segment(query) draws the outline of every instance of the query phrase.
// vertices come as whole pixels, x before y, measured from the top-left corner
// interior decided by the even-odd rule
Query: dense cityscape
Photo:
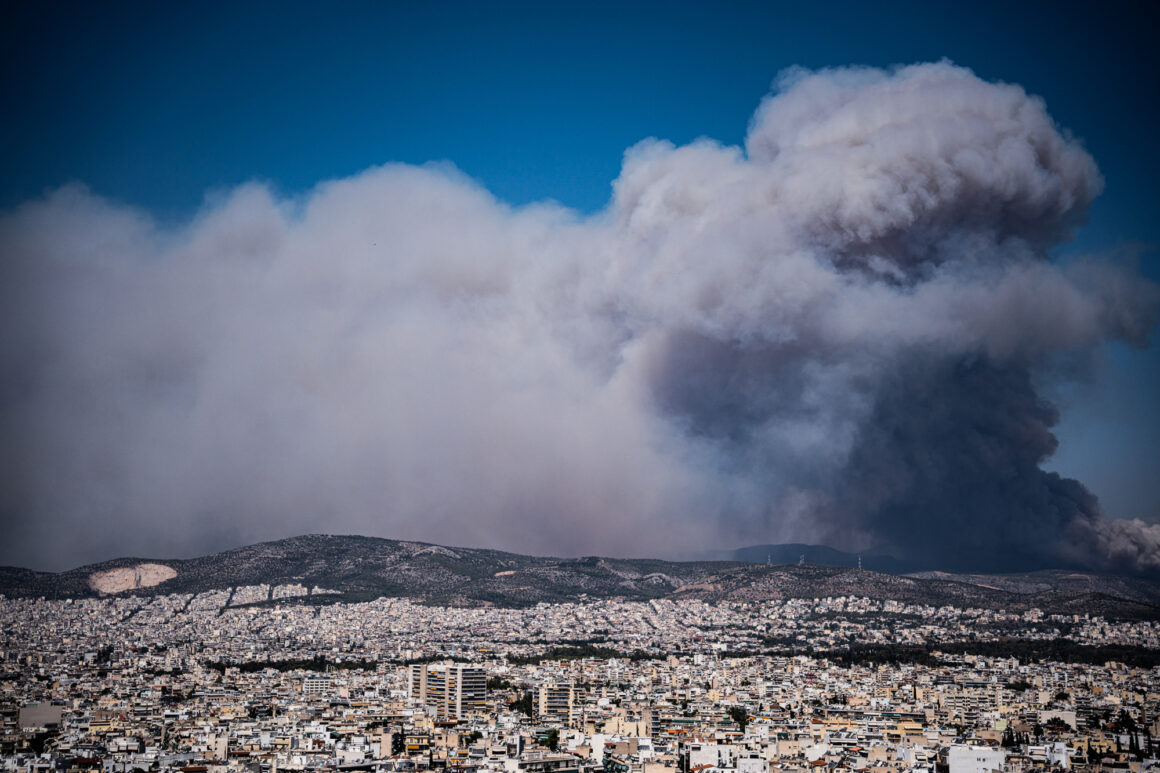
[[[4,2],[0,38],[5,113],[0,198],[0,773],[1160,773],[1160,141],[1160,0],[1113,3],[436,0],[177,2]]]
[[[1153,621],[1118,622],[1092,616],[926,606],[852,596],[745,602],[585,600],[515,609],[441,607],[385,598],[363,603],[327,603],[327,588],[284,585],[240,587],[207,593],[55,600],[0,597],[0,756],[9,771],[181,771],[185,773],[322,769],[652,773],[806,771],[907,771],[1142,770],[1156,764],[1154,738],[1160,731],[1160,624]]]

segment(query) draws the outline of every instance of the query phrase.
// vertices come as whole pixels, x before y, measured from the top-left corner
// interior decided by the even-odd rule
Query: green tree
[[[727,713],[739,726],[741,733],[745,732],[749,720],[747,710],[741,706],[735,706],[728,708]]]
[[[535,701],[533,693],[529,691],[523,694],[509,705],[513,710],[521,712],[531,719],[535,719]]]
[[[1121,709],[1116,723],[1118,732],[1134,733],[1138,729],[1134,718],[1126,709]]]

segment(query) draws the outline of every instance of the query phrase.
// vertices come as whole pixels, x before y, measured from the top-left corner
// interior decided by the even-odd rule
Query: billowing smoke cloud
[[[1155,323],[1158,288],[1108,264],[1054,266],[1045,255],[1079,225],[1103,183],[1091,157],[1054,125],[1040,100],[944,63],[884,71],[864,69],[787,73],[756,112],[744,149],[703,141],[682,147],[648,139],[628,151],[608,209],[587,219],[554,205],[509,208],[448,167],[384,166],[283,201],[258,184],[238,188],[178,228],[70,186],[3,216],[0,351],[0,510],[7,526],[4,562],[59,567],[108,556],[192,554],[261,539],[315,531],[361,533],[549,553],[674,554],[702,547],[793,540],[887,549],[949,568],[1033,568],[1050,564],[1160,571],[1160,526],[1105,518],[1084,486],[1040,469],[1055,447],[1056,410],[1040,393],[1062,359],[1080,357],[1111,338],[1144,344]]]

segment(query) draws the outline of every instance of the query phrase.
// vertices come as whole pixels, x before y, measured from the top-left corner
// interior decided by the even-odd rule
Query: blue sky
[[[176,223],[192,216],[209,196],[250,180],[263,180],[287,196],[385,162],[449,161],[504,201],[517,205],[549,198],[588,214],[605,206],[626,149],[650,135],[682,144],[701,136],[741,144],[754,109],[784,67],[877,66],[949,59],[985,79],[1013,82],[1044,98],[1055,121],[1081,139],[1100,166],[1107,186],[1090,210],[1090,223],[1058,257],[1093,252],[1137,260],[1144,276],[1160,281],[1160,155],[1154,137],[1158,118],[1156,4],[974,3],[446,3],[38,3],[6,4],[0,39],[4,72],[0,207],[7,209],[70,181],[81,181],[94,192]],[[1154,347],[1143,352],[1108,346],[1088,382],[1059,395],[1064,411],[1053,467],[1088,484],[1112,516],[1160,520],[1160,491],[1155,460],[1160,438],[1160,360]]]

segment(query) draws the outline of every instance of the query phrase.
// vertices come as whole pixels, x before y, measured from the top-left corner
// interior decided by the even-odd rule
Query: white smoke
[[[964,538],[1004,546],[996,560],[1157,569],[1156,525],[1103,519],[1089,493],[1038,468],[1054,448],[1055,412],[1036,395],[1032,381],[1054,358],[1091,349],[1108,339],[1144,342],[1155,324],[1157,289],[1113,265],[1054,266],[1045,253],[1077,228],[1102,182],[1091,156],[1053,124],[1040,100],[945,63],[883,71],[862,69],[788,73],[756,112],[744,150],[703,140],[685,147],[648,139],[628,151],[608,209],[588,218],[555,206],[508,207],[448,166],[383,166],[282,201],[260,185],[245,185],[177,228],[69,185],[0,219],[3,377],[0,381],[0,513],[11,536],[4,562],[59,567],[108,556],[189,554],[301,532],[347,532],[551,553],[658,554],[751,541],[814,540],[954,558]]]

